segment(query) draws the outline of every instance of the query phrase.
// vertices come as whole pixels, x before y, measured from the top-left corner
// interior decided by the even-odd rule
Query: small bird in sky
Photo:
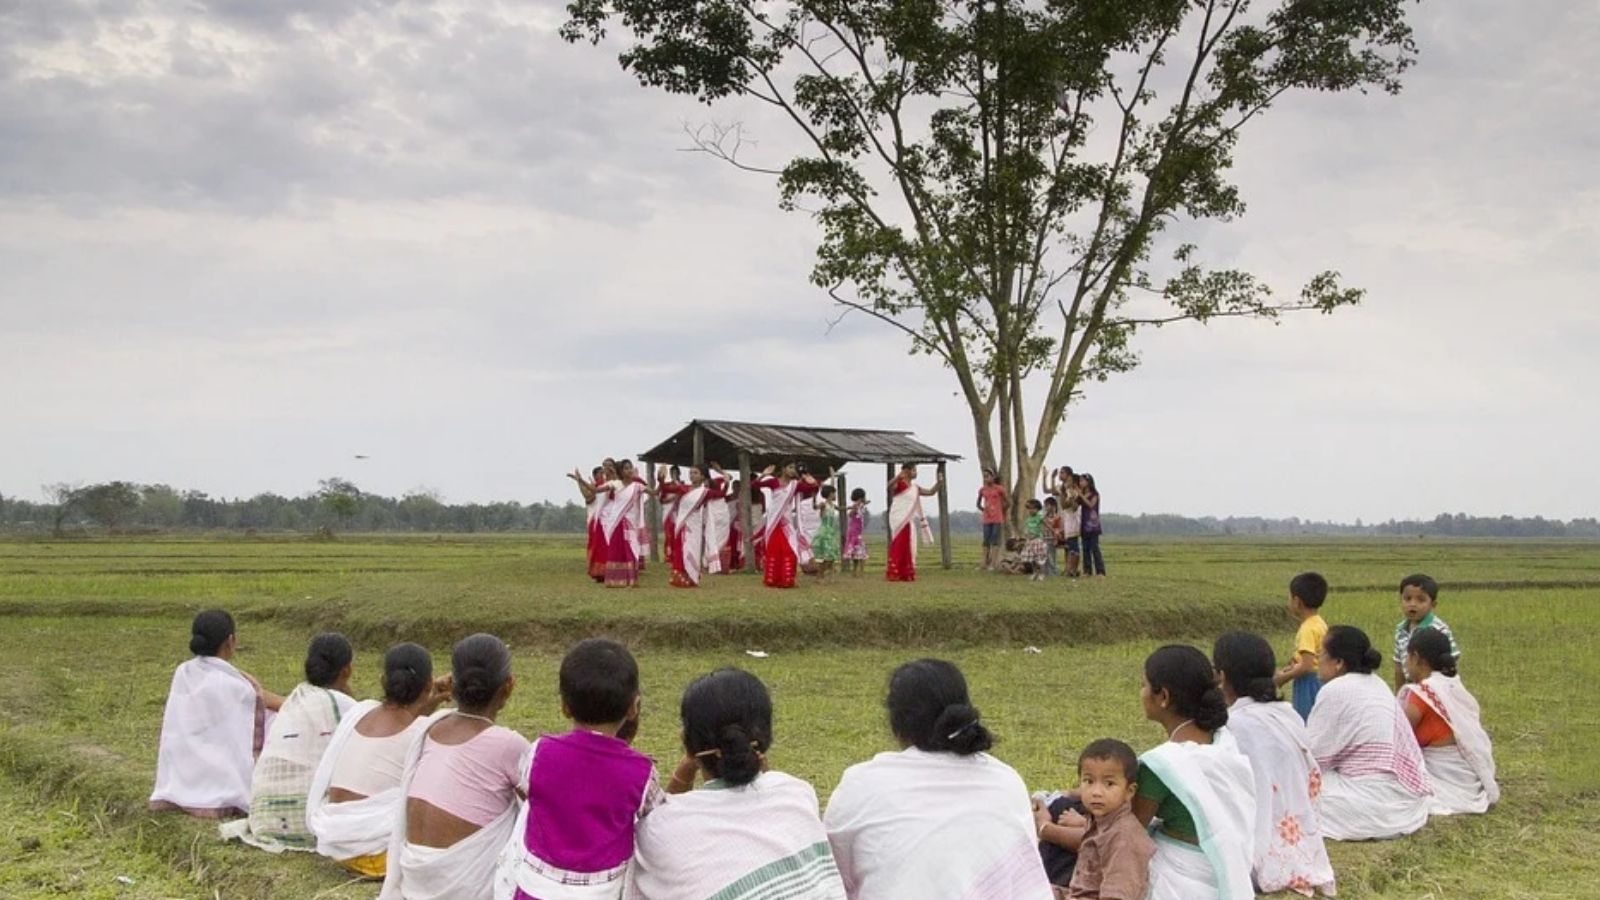
[[[370,458],[366,455],[356,454],[353,459],[360,460],[366,460]]]

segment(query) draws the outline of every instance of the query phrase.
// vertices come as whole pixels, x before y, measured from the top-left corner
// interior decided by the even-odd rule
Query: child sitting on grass
[[[1405,662],[1412,634],[1423,628],[1433,628],[1449,639],[1452,656],[1458,659],[1460,654],[1459,646],[1449,627],[1436,614],[1438,586],[1434,579],[1423,573],[1406,576],[1400,583],[1400,608],[1403,617],[1396,627],[1393,656],[1395,689],[1400,690],[1409,682],[1405,670]]]
[[[1277,671],[1273,678],[1274,686],[1279,687],[1292,682],[1292,706],[1303,720],[1308,720],[1321,684],[1317,671],[1320,649],[1328,631],[1328,625],[1320,614],[1320,609],[1325,601],[1329,586],[1325,578],[1316,572],[1305,572],[1292,579],[1289,586],[1289,612],[1299,622],[1293,655],[1290,663]]]
[[[629,746],[637,732],[640,707],[639,674],[635,660],[624,646],[609,640],[589,638],[572,647],[562,662],[559,678],[562,712],[575,726],[568,734],[542,737],[533,743],[526,772],[526,806],[516,834],[521,851],[511,863],[517,900],[571,895],[574,885],[585,885],[584,896],[621,897],[627,865],[634,852],[636,822],[662,802],[653,761]]]
[[[1080,754],[1078,799],[1091,816],[1087,819],[1070,809],[1052,821],[1048,810],[1036,803],[1035,813],[1040,840],[1077,852],[1077,859],[1068,888],[1056,887],[1056,897],[1078,900],[1143,900],[1147,892],[1149,863],[1156,849],[1153,840],[1132,812],[1131,804],[1137,788],[1138,759],[1129,745],[1116,739],[1100,739],[1088,745]]]

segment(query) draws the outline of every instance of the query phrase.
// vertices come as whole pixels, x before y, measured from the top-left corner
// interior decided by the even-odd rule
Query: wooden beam
[[[704,429],[696,422],[692,437],[692,447],[693,465],[700,468],[703,474],[706,466],[705,451],[705,440]]]
[[[846,563],[842,555],[845,539],[848,529],[847,497],[848,481],[846,476],[842,472],[837,474],[836,481],[836,500],[838,504],[839,532],[839,542],[840,558],[837,564],[842,572]]]
[[[886,489],[886,502],[883,512],[883,517],[885,525],[886,542],[885,551],[885,559],[887,559],[888,545],[892,542],[893,536],[889,515],[893,500],[893,490],[892,486],[897,474],[896,466],[892,463],[886,463],[887,476]],[[912,527],[915,528],[915,522]]]
[[[738,514],[740,518],[744,548],[745,572],[755,572],[754,541],[751,518],[752,478],[752,464],[749,451],[740,450],[739,455],[739,467],[741,483]]]
[[[660,552],[660,535],[661,527],[660,504],[657,492],[657,485],[656,466],[646,461],[647,483],[649,491],[647,506],[648,531],[650,535],[650,560],[654,563],[659,563],[661,559]]]
[[[940,534],[942,567],[947,570],[952,569],[951,531],[948,486],[945,480],[946,472],[946,463],[941,461],[937,464],[938,488],[938,504],[940,520]]]

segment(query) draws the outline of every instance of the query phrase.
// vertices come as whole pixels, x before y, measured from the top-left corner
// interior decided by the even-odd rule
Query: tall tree
[[[1408,0],[607,0],[572,0],[563,37],[599,43],[615,25],[627,32],[620,63],[644,85],[710,102],[741,97],[773,112],[800,140],[800,153],[776,165],[750,160],[743,123],[690,129],[695,148],[745,170],[776,176],[782,208],[810,211],[823,233],[811,278],[842,310],[871,316],[906,334],[913,352],[935,356],[952,371],[970,412],[980,461],[1029,496],[1071,405],[1086,385],[1132,368],[1139,361],[1130,341],[1139,327],[1230,317],[1273,319],[1292,311],[1329,312],[1362,299],[1331,270],[1312,275],[1296,296],[1284,298],[1249,271],[1208,266],[1194,244],[1169,238],[1169,227],[1184,220],[1231,220],[1245,207],[1227,176],[1242,129],[1290,91],[1396,90],[1416,51],[1405,14]]]
[[[359,511],[362,494],[354,483],[344,478],[334,477],[320,481],[317,496],[325,508],[334,515],[342,527]]]
[[[77,505],[78,493],[79,489],[77,485],[63,482],[42,485],[42,490],[51,505],[52,528],[51,535],[58,538],[64,536],[64,527],[66,518]]]
[[[112,532],[116,532],[127,518],[140,508],[142,497],[138,486],[121,480],[92,485],[76,490],[74,498],[76,505],[88,516]]]

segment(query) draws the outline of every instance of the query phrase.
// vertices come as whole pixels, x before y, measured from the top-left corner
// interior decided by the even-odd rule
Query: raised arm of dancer
[[[566,476],[570,478],[577,484],[586,504],[592,502],[595,498],[596,492],[593,486],[581,476],[579,469],[575,469]]]
[[[932,496],[937,494],[945,481],[944,476],[939,476],[936,480],[935,485],[930,488],[917,488],[923,497]]]

